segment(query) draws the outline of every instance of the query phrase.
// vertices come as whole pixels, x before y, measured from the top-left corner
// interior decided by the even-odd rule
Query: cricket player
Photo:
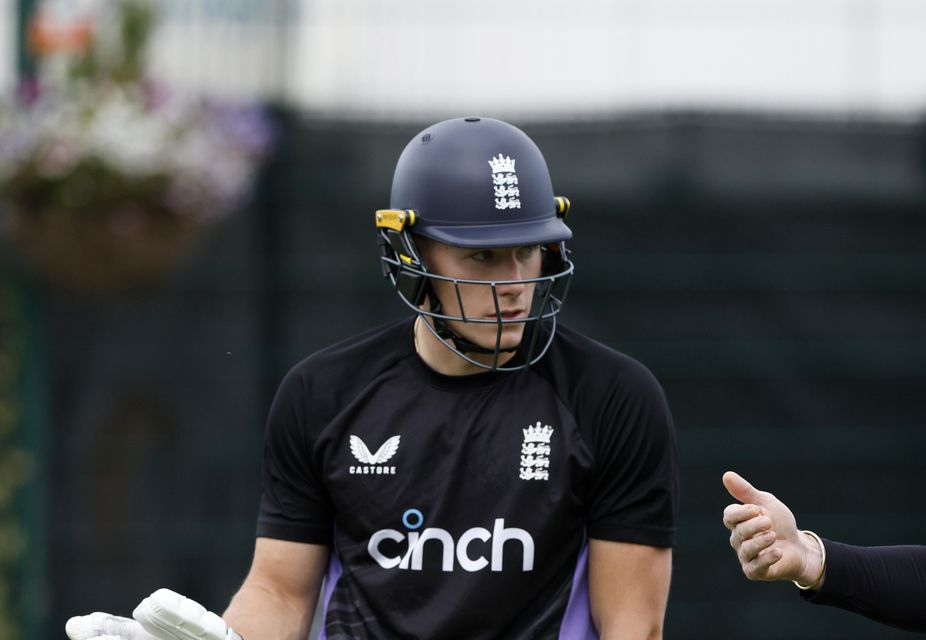
[[[268,416],[263,464],[263,491],[252,567],[222,618],[164,588],[145,599],[130,620],[101,613],[71,619],[67,630],[72,639],[306,639],[318,604],[322,639],[438,638],[661,639],[670,580],[677,505],[676,442],[672,418],[661,386],[642,364],[562,325],[559,317],[574,268],[565,244],[573,235],[564,222],[570,201],[554,194],[546,162],[534,142],[515,126],[493,119],[473,117],[442,121],[417,134],[406,146],[395,168],[390,207],[374,213],[384,275],[411,315],[332,346],[298,363],[283,380]]]

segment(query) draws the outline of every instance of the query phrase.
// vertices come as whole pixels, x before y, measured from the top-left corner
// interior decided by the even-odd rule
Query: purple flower
[[[36,78],[32,77],[27,77],[20,81],[16,93],[16,101],[27,108],[37,102],[42,95],[41,86]]]

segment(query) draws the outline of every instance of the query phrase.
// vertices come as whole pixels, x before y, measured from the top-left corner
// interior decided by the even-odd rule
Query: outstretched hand
[[[790,509],[772,494],[757,489],[735,472],[729,471],[723,475],[723,483],[730,495],[743,504],[730,504],[724,509],[723,524],[731,531],[730,542],[740,562],[743,573],[751,580],[794,580],[804,585],[811,585],[817,582],[823,570],[822,554],[815,540],[797,529],[795,518]]]

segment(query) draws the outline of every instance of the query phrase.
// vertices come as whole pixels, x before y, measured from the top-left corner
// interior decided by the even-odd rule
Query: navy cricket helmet
[[[568,198],[555,197],[547,165],[537,145],[520,129],[496,119],[471,117],[443,121],[428,127],[409,142],[397,162],[392,185],[390,208],[375,212],[384,274],[407,305],[431,321],[422,323],[447,346],[469,362],[491,370],[509,371],[523,368],[539,360],[551,344],[557,320],[574,270],[564,243],[573,236],[563,219],[571,207]],[[419,235],[452,246],[468,248],[500,248],[539,245],[543,251],[542,276],[516,282],[535,284],[532,306],[527,318],[512,320],[467,317],[464,308],[458,316],[446,315],[430,284],[434,280],[449,281],[459,291],[460,284],[491,286],[497,309],[500,305],[496,286],[509,282],[449,278],[430,272],[421,259],[413,238]],[[526,324],[519,349],[524,353],[517,366],[498,366],[503,325],[517,322]],[[470,343],[449,329],[447,321],[497,324],[495,349]],[[491,364],[482,363],[466,354],[495,354]]]

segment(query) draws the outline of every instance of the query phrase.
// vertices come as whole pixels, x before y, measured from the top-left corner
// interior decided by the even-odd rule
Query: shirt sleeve
[[[647,369],[634,361],[634,366],[625,371],[615,380],[600,409],[594,447],[595,465],[588,501],[587,529],[589,537],[664,547],[674,546],[677,508],[677,447],[673,420],[661,386]]]
[[[860,547],[824,540],[827,556],[826,577],[819,591],[801,591],[801,596],[812,603],[833,606],[855,612],[882,623],[913,631],[926,631],[926,546]]]
[[[298,368],[291,371],[281,384],[271,406],[265,435],[262,474],[262,494],[257,525],[257,536],[317,544],[331,544],[333,529],[333,516],[331,502],[324,487],[318,461],[313,458],[313,440],[308,409],[310,402],[309,386]]]

